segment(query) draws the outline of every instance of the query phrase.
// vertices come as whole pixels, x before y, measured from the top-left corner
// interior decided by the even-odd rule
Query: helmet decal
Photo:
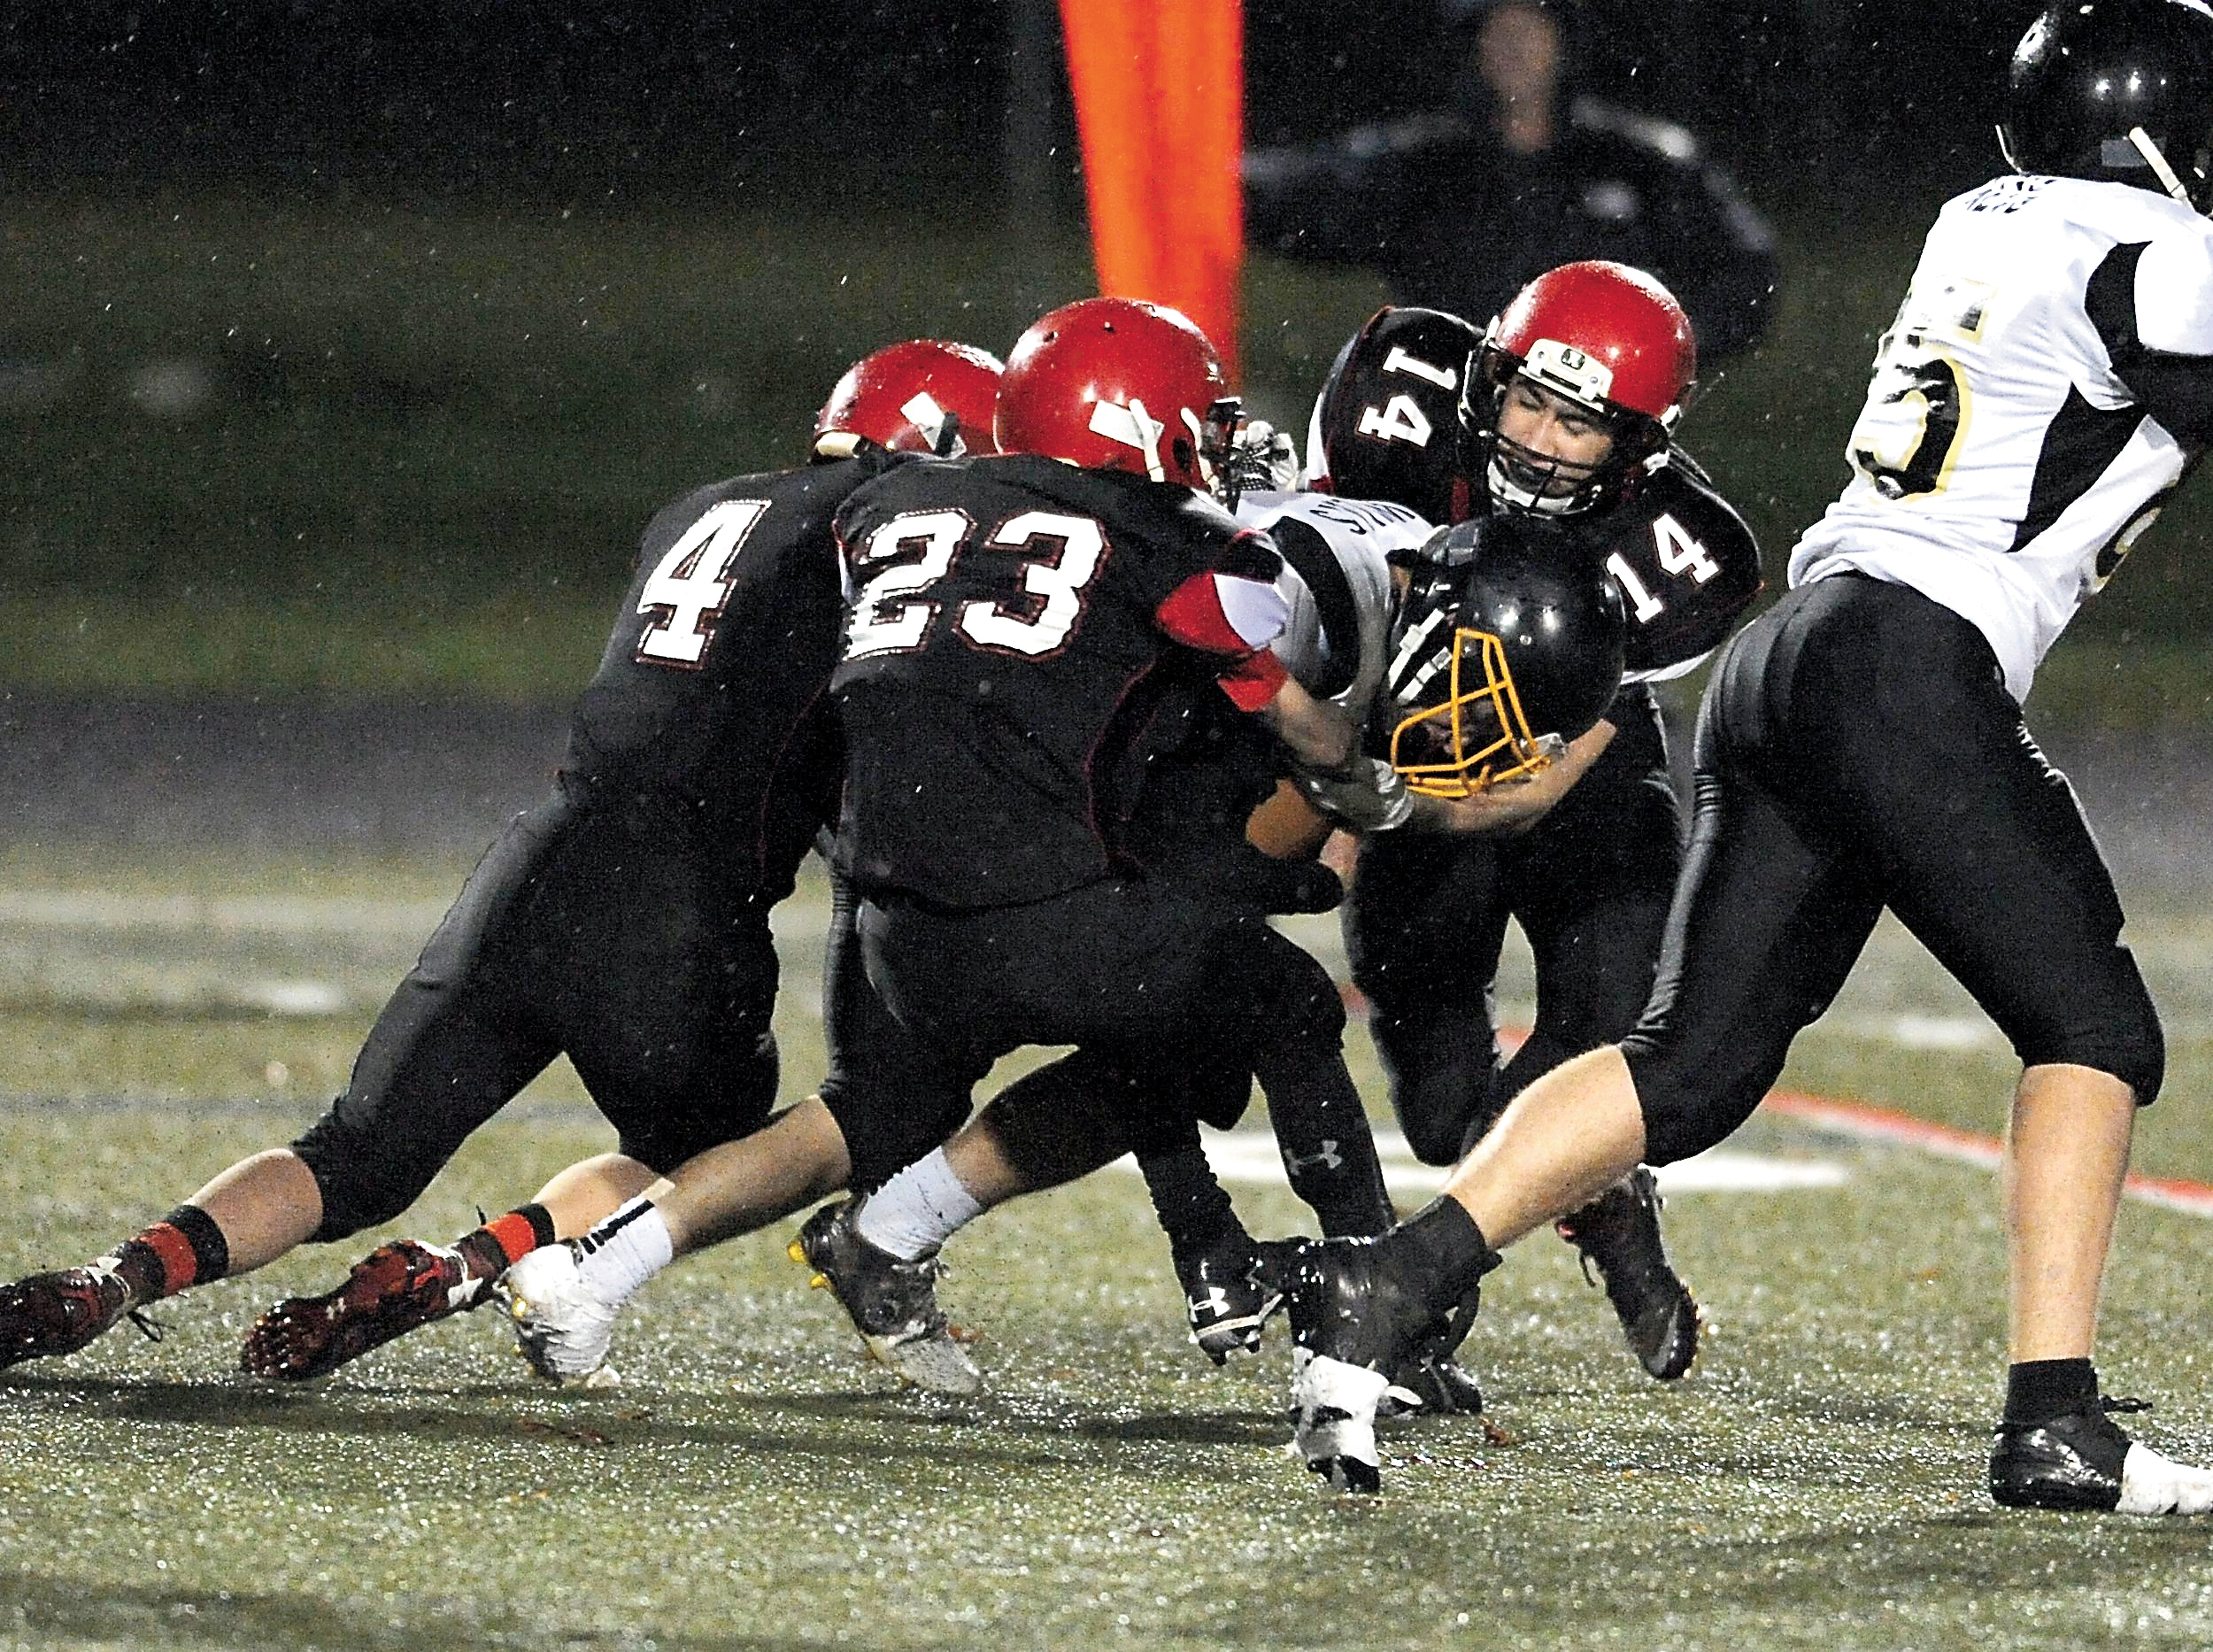
[[[1003,366],[996,357],[968,344],[916,338],[885,346],[856,362],[841,378],[816,418],[813,450],[818,458],[845,458],[865,441],[894,451],[929,452],[945,456],[997,452],[991,432]]]
[[[1122,470],[1202,490],[1214,485],[1238,407],[1228,391],[1219,358],[1205,335],[1180,313],[1163,305],[1119,297],[1079,300],[1047,313],[1028,329],[1012,351],[995,413],[994,433],[1001,451],[1053,457],[1083,467]]]

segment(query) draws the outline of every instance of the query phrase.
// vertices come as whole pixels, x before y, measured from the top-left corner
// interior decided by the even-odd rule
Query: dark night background
[[[1007,168],[1009,58],[1039,37],[1057,57],[1057,17],[1048,0],[651,8],[459,0],[145,0],[130,4],[13,6],[0,33],[0,124],[13,186],[204,184],[494,191],[567,201],[602,195],[674,197],[727,210],[821,187],[826,164],[857,188],[928,188],[964,199],[995,192]],[[1867,0],[1854,5],[1758,0],[1585,0],[1576,18],[1591,89],[1692,125],[1777,209],[1806,189],[1874,200],[1988,167],[1997,64],[2035,7],[2017,0]],[[1255,0],[1246,7],[1248,133],[1271,143],[1408,108],[1440,89],[1437,9],[1424,0]],[[1065,149],[1072,132],[1062,92],[1053,127]]]
[[[934,333],[1004,351],[1028,320],[1091,287],[1080,169],[1052,0],[658,8],[458,0],[81,0],[0,10],[0,687],[431,688],[559,699],[594,654],[638,527],[659,504],[701,479],[795,462],[813,410],[844,364],[891,338]],[[1869,361],[1935,205],[2000,167],[1993,137],[2004,61],[2033,1],[1569,0],[1584,88],[1691,126],[1779,231],[1785,272],[1776,321],[1762,348],[1708,375],[1687,435],[1763,538],[1775,585],[1790,537],[1834,495]],[[1248,141],[1281,143],[1418,108],[1449,86],[1433,0],[1253,0],[1245,12]],[[1381,296],[1372,277],[1253,259],[1246,278],[1245,393],[1258,413],[1296,422],[1338,344]],[[2171,638],[2163,665],[2193,668],[2205,607],[2190,573],[2185,505],[2084,623],[2107,639]],[[2173,699],[2146,666],[2137,699]]]

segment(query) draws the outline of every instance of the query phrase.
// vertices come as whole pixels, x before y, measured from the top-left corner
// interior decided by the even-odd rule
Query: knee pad
[[[1640,1031],[1622,1041],[1621,1049],[1634,1082],[1646,1135],[1644,1162],[1659,1166],[1693,1156],[1727,1139],[1752,1115],[1781,1071],[1779,1059],[1771,1064],[1686,1058],[1677,1046]]]
[[[443,1163],[413,1164],[393,1151],[394,1143],[389,1136],[375,1136],[350,1128],[334,1110],[327,1113],[289,1146],[313,1175],[322,1201],[322,1220],[309,1242],[331,1243],[394,1219],[412,1205],[435,1177]]]

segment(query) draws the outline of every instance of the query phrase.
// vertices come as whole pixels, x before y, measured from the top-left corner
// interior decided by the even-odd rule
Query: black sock
[[[2020,1362],[2009,1366],[2003,1421],[2011,1424],[2040,1424],[2073,1412],[2096,1409],[2099,1393],[2098,1378],[2089,1358]]]
[[[1392,1246],[1417,1276],[1432,1302],[1458,1304],[1473,1292],[1480,1278],[1502,1262],[1463,1207],[1449,1197],[1441,1196],[1400,1224],[1382,1241]]]
[[[1196,1141],[1170,1146],[1145,1148],[1139,1153],[1139,1163],[1161,1226],[1179,1262],[1210,1249],[1230,1236],[1249,1239],[1227,1193],[1214,1177],[1201,1146]]]
[[[1292,1190],[1312,1208],[1326,1237],[1369,1237],[1386,1231],[1395,1218],[1361,1099],[1345,1065],[1339,1038],[1334,1031],[1283,1038],[1254,1054],[1254,1069],[1268,1100],[1271,1124]]]

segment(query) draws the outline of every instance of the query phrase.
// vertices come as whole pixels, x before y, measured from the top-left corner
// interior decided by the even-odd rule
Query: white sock
[[[621,1304],[673,1260],[673,1244],[667,1224],[658,1208],[642,1197],[626,1202],[577,1242],[579,1275],[584,1284],[606,1302]]]
[[[903,1260],[914,1261],[937,1249],[945,1241],[983,1212],[983,1207],[958,1177],[941,1147],[897,1173],[863,1203],[855,1230],[866,1241]]]

